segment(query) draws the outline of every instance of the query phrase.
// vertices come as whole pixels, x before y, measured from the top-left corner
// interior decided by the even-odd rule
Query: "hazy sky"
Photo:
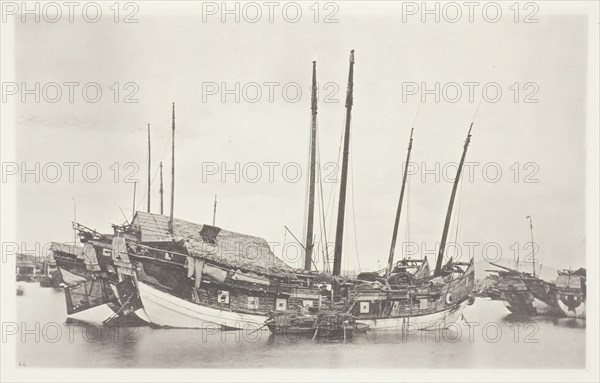
[[[532,215],[542,263],[559,267],[581,267],[585,261],[585,151],[588,25],[586,16],[538,13],[539,23],[515,23],[506,3],[499,23],[486,22],[477,11],[474,23],[469,23],[466,15],[457,23],[422,21],[416,15],[402,21],[401,5],[367,6],[338,3],[337,23],[321,22],[332,9],[321,9],[317,24],[307,2],[300,4],[304,14],[298,23],[286,22],[276,9],[272,24],[265,13],[258,23],[222,21],[215,15],[203,22],[200,4],[157,14],[140,2],[137,23],[114,23],[109,9],[98,23],[62,20],[57,23],[16,23],[16,83],[97,82],[104,92],[99,103],[84,102],[79,87],[71,104],[65,92],[57,103],[20,101],[17,95],[6,104],[15,106],[16,159],[17,163],[80,162],[72,184],[65,173],[57,183],[9,178],[7,185],[17,187],[17,242],[72,241],[73,199],[77,201],[78,221],[88,226],[110,233],[110,223],[120,223],[131,214],[133,184],[123,182],[126,162],[139,163],[137,195],[140,210],[146,207],[146,123],[152,126],[153,176],[162,158],[165,168],[165,211],[169,207],[171,102],[176,102],[176,173],[175,216],[199,223],[212,223],[214,194],[218,193],[217,226],[266,238],[269,242],[283,242],[285,225],[302,237],[310,111],[311,61],[316,60],[320,94],[318,121],[321,162],[336,162],[345,115],[344,103],[350,49],[356,50],[352,145],[354,198],[349,187],[344,269],[358,269],[357,248],[362,270],[386,265],[408,137],[420,103],[419,96],[403,96],[403,83],[461,84],[462,98],[454,103],[428,96],[416,119],[412,161],[433,170],[437,162],[452,178],[456,169],[445,165],[459,160],[466,133],[481,98],[481,86],[476,88],[471,103],[464,82],[498,82],[503,94],[497,103],[482,101],[466,161],[474,163],[473,182],[464,179],[459,241],[480,243],[474,255],[481,260],[483,244],[495,241],[502,248],[504,261],[513,255],[512,243],[519,243],[524,258],[530,229],[524,216]],[[409,179],[410,239],[431,250],[440,239],[452,184],[429,174],[423,183],[421,170]],[[269,182],[266,165],[259,182],[235,181],[231,174],[223,184],[219,174],[203,178],[203,162],[228,166],[277,162],[273,182]],[[219,93],[203,100],[203,83],[227,84],[230,89],[236,84],[261,83],[262,98],[254,103],[230,96],[222,103]],[[103,172],[99,183],[86,182],[80,172],[84,163],[97,162]],[[305,172],[298,182],[287,182],[280,171],[285,163],[299,163]],[[287,83],[299,83],[303,93],[297,102],[285,101],[281,89]],[[139,103],[121,102],[131,89],[123,89],[123,83],[137,83]],[[159,212],[158,175],[152,185],[152,211]],[[503,171],[498,183],[486,182],[481,171],[488,162],[488,174],[493,178],[498,167]],[[406,240],[406,209],[402,219],[399,241]],[[114,103],[111,84],[120,83],[119,103]],[[273,102],[269,102],[266,83],[276,82]],[[111,164],[118,163],[121,170],[116,184]],[[534,90],[537,103],[524,103],[525,97]],[[333,184],[324,183],[326,205]],[[355,207],[356,244],[352,216],[352,199]],[[514,83],[519,83],[518,103],[514,99]],[[329,93],[337,102],[323,103]],[[334,241],[335,231],[329,230],[327,239]],[[523,182],[527,175],[537,183]]]

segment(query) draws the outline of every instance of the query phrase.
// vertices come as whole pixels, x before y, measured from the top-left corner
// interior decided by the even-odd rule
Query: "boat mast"
[[[532,252],[531,250],[532,257],[533,277],[536,277],[535,262],[535,253],[533,236],[533,232],[532,217],[530,216],[525,217],[528,219],[529,219],[530,226],[531,240],[531,244]]]
[[[175,102],[172,105],[172,153],[171,186],[171,204],[169,224],[169,229],[172,234],[173,232],[173,225],[174,203],[174,188],[175,166]]]
[[[164,214],[163,195],[164,197],[163,182],[163,168],[162,161],[161,161],[159,166],[160,170],[160,187],[159,191],[160,197],[160,214],[162,215]]]
[[[338,277],[341,273],[341,262],[343,238],[345,211],[346,190],[348,166],[350,131],[351,114],[353,103],[353,86],[354,56],[354,50],[352,50],[350,56],[350,66],[348,80],[348,87],[345,108],[346,106],[346,116],[344,138],[344,143],[343,156],[338,213],[337,219],[335,247],[334,256],[333,275]]]
[[[400,195],[395,220],[392,239],[389,257],[387,273],[389,274],[392,272],[394,256],[399,224],[401,213],[405,189],[407,178],[407,172],[412,148],[413,138],[413,134],[414,128],[412,128],[411,131],[407,154]]]
[[[311,109],[312,113],[310,146],[310,160],[309,189],[308,212],[305,252],[304,269],[310,271],[312,262],[313,240],[314,209],[315,195],[315,174],[316,152],[317,110],[317,95],[316,72],[316,61],[313,61],[312,85]]]
[[[468,146],[470,142],[471,136],[471,131],[473,126],[473,122],[471,122],[467,137],[464,146],[463,151],[459,165],[457,171],[453,186],[450,200],[446,216],[444,227],[435,269],[434,276],[439,276],[441,272],[442,264],[447,237],[449,229],[453,206],[459,182]]]
[[[148,122],[148,164],[147,185],[147,212],[150,212],[151,206],[151,194],[150,190],[151,186],[151,150],[150,129],[150,125]]]

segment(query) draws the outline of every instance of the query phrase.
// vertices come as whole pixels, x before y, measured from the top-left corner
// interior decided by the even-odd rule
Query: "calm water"
[[[63,292],[59,289],[40,288],[37,284],[21,283],[25,294],[16,298],[19,318],[32,333],[20,338],[17,348],[17,360],[32,367],[64,367],[227,368],[290,368],[311,367],[316,368],[381,367],[404,368],[585,368],[585,320],[537,318],[533,319],[520,319],[510,315],[501,302],[481,298],[464,311],[464,318],[471,324],[471,328],[463,321],[453,329],[404,334],[400,331],[371,332],[357,335],[347,343],[316,343],[308,338],[294,339],[281,336],[273,337],[268,330],[250,334],[239,332],[205,332],[198,330],[158,329],[147,327],[99,327],[66,321],[66,311]],[[37,333],[40,341],[35,340],[36,322],[40,324]]]

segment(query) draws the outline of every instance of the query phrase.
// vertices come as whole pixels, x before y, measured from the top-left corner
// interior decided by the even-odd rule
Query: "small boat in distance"
[[[562,316],[563,314],[559,306],[557,298],[556,284],[552,282],[544,281],[536,275],[536,269],[535,248],[533,238],[533,222],[531,216],[526,216],[529,222],[531,237],[531,245],[532,273],[524,272],[518,270],[518,260],[516,264],[517,269],[512,269],[489,261],[490,264],[503,270],[487,270],[490,272],[497,273],[498,277],[496,289],[508,310],[517,315],[528,316],[546,315],[555,316]]]

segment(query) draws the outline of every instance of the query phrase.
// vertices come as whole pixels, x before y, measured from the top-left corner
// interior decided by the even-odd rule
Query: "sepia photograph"
[[[1,1],[1,301],[1,382],[210,381],[518,381],[597,382],[600,378],[598,363],[599,95],[600,2],[594,1],[42,1]]]

